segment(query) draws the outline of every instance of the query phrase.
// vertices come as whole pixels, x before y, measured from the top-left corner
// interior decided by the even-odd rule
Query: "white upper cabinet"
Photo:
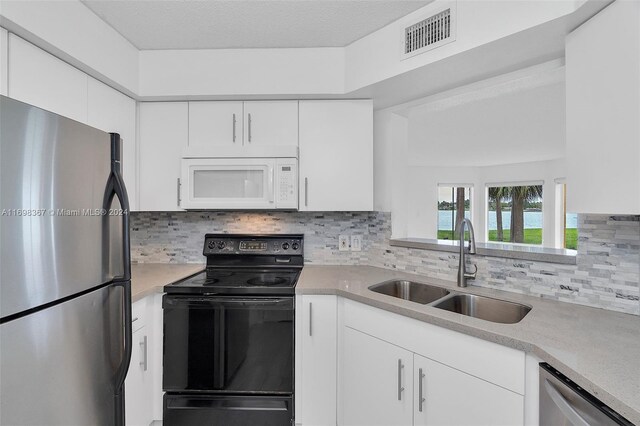
[[[298,101],[247,101],[243,102],[221,101],[201,102],[189,102],[189,142],[184,156],[191,157],[298,157]]]
[[[567,211],[579,213],[610,214],[640,214],[640,2],[617,0],[570,34],[566,40],[567,173]]]
[[[10,97],[39,107],[84,123],[87,121],[87,94],[88,76],[75,68],[13,34],[9,34],[9,88],[8,93]]]
[[[220,102],[189,102],[189,139],[188,143],[189,149],[198,150],[208,150],[212,148],[225,147],[237,147],[242,146],[243,141],[242,126],[243,102],[232,102],[222,101]]]
[[[121,137],[123,146],[122,157],[122,165],[123,175],[129,198],[131,210],[137,210],[137,181],[136,172],[137,168],[136,117],[136,101],[89,76],[88,87],[88,101],[87,124],[107,132],[119,133]]]
[[[0,28],[0,95],[8,96],[8,32],[4,28]]]
[[[298,101],[248,101],[244,103],[244,135],[243,140],[245,146],[253,147],[276,146],[283,146],[298,147]]]
[[[139,209],[143,211],[179,211],[180,195],[181,157],[183,149],[187,146],[188,134],[188,104],[184,102],[142,102],[139,107],[139,154]]]
[[[371,100],[341,100],[331,101],[299,101],[300,151],[300,189],[299,206],[301,211],[373,211],[373,109]]]

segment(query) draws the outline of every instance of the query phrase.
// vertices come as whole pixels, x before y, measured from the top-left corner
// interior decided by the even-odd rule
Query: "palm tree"
[[[502,204],[503,198],[508,198],[509,194],[508,192],[509,188],[505,187],[489,187],[488,192],[489,200],[495,202],[496,221],[497,233],[497,241],[503,241],[504,239],[502,217]]]
[[[527,201],[531,202],[540,199],[542,196],[542,185],[535,185],[533,186],[517,186],[508,188],[512,200],[511,215],[510,240],[511,242],[520,243],[524,242],[524,206]]]

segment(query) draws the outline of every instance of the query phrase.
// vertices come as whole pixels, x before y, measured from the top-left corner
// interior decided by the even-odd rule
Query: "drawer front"
[[[291,425],[293,418],[293,398],[287,397],[212,396],[190,395],[181,395],[165,394],[164,401],[163,424],[167,426],[174,425],[178,426],[201,425],[219,426],[240,425],[253,425],[276,426]]]

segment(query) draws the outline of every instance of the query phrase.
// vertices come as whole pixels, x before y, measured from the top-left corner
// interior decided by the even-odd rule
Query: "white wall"
[[[478,241],[486,241],[486,184],[544,181],[543,193],[544,219],[543,244],[550,247],[555,246],[556,220],[556,179],[565,177],[565,120],[564,69],[560,67],[539,73],[538,69],[530,70],[534,73],[526,77],[519,73],[516,80],[501,79],[498,87],[493,80],[452,91],[449,95],[426,98],[404,106],[377,111],[374,115],[375,191],[375,208],[381,210],[392,209],[393,238],[413,237],[437,238],[437,184],[473,184],[472,217]]]
[[[409,113],[409,149],[411,165],[446,166],[480,166],[549,160],[564,157],[566,148],[565,103],[565,84],[561,82],[555,84],[507,93],[497,97],[491,97],[463,103],[459,105],[447,105],[440,107],[432,107],[428,104]]]
[[[0,28],[0,94],[6,96],[8,93],[8,78],[7,80],[8,72],[8,32],[4,28]]]
[[[231,49],[209,50],[149,50],[140,52],[140,86],[139,95],[144,98],[153,99],[175,96],[209,97],[270,95],[274,96],[285,95],[344,94],[344,50],[340,48],[309,48],[307,49]]]
[[[0,25],[5,28],[94,77],[130,95],[138,92],[138,50],[78,0],[52,1],[13,1],[1,0],[0,5]]]
[[[561,17],[576,11],[586,1],[476,1],[462,0],[455,2],[444,0],[438,0],[381,29],[357,41],[346,47],[346,91],[350,92],[375,83],[461,53],[482,45]],[[451,5],[457,8],[457,41],[401,61],[403,29],[410,23],[415,23],[439,10],[442,5]]]

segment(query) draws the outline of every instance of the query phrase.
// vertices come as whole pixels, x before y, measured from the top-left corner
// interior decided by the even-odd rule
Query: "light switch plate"
[[[352,235],[351,238],[351,250],[354,251],[362,251],[362,235]]]
[[[338,243],[339,249],[339,251],[349,251],[350,247],[349,238],[349,236],[345,235],[339,235]]]

